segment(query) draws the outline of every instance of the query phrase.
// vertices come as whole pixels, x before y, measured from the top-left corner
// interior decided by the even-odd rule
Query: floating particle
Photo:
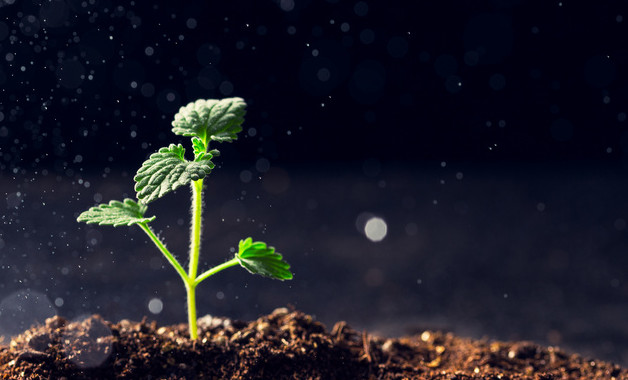
[[[39,15],[41,20],[43,24],[49,27],[60,27],[64,25],[68,20],[70,16],[69,8],[65,1],[61,0],[53,0],[51,1],[47,1],[43,3],[39,11]]]
[[[329,80],[331,76],[331,72],[330,71],[328,68],[322,67],[324,68],[319,69],[317,73],[317,77],[320,81],[325,82]]]
[[[55,72],[59,82],[63,87],[70,89],[75,89],[79,87],[83,82],[85,78],[85,69],[82,63],[77,60],[65,60],[58,66]]]
[[[150,97],[154,95],[155,93],[155,88],[153,84],[149,83],[146,83],[141,86],[141,90],[140,90],[143,96],[148,97]]]
[[[368,4],[363,1],[360,1],[355,4],[353,9],[355,14],[358,16],[363,17],[367,15],[369,8]]]
[[[258,172],[263,173],[267,172],[270,168],[270,162],[265,158],[261,158],[256,161],[255,167]]]
[[[209,65],[215,65],[219,63],[221,59],[221,51],[219,47],[215,45],[209,44],[205,44],[198,48],[196,53],[197,59],[200,64],[204,66]]]
[[[381,218],[377,217],[373,217],[367,221],[364,228],[364,232],[367,238],[373,242],[377,242],[381,241],[386,237],[388,228],[386,222]]]
[[[288,12],[293,10],[295,6],[295,4],[294,0],[280,0],[280,8],[284,11]]]
[[[228,96],[232,94],[234,90],[234,88],[233,84],[229,81],[224,81],[220,84],[219,88],[220,92],[225,96]]]
[[[37,33],[40,29],[40,23],[38,18],[33,15],[27,15],[20,20],[19,26],[22,33],[27,36],[32,36]]]
[[[449,77],[448,77],[445,82],[445,87],[448,92],[453,93],[459,93],[462,87],[462,82],[460,77],[453,75]]]
[[[158,314],[162,312],[163,308],[163,302],[158,298],[152,298],[148,303],[148,307],[149,311],[153,314]]]
[[[249,183],[252,179],[252,172],[248,170],[244,170],[240,172],[240,178],[241,182],[245,183]]]

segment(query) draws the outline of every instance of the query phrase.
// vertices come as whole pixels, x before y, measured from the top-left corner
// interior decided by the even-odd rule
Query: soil
[[[344,322],[337,322],[330,331],[309,315],[292,309],[281,308],[250,323],[207,315],[199,320],[199,340],[188,340],[187,324],[159,327],[156,322],[123,320],[115,324],[94,315],[79,322],[70,322],[58,316],[47,319],[45,325],[33,327],[11,340],[8,347],[0,347],[0,379],[138,379],[460,379],[529,379],[540,380],[563,379],[628,379],[628,370],[617,365],[566,353],[555,347],[543,347],[530,342],[503,342],[462,338],[443,332],[425,331],[417,335],[397,338],[385,338],[354,330]]]

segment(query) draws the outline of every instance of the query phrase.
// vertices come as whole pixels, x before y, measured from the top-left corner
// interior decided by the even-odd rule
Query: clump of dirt
[[[310,316],[298,311],[282,308],[249,323],[223,318],[207,316],[199,319],[199,340],[188,340],[187,324],[160,327],[154,322],[131,322],[127,320],[114,324],[96,315],[79,322],[70,322],[60,317],[49,318],[43,326],[35,326],[11,340],[9,347],[0,347],[0,379],[132,379],[145,378],[174,379],[482,379],[527,379],[542,380],[565,379],[628,379],[628,370],[617,365],[568,354],[557,348],[540,346],[529,342],[496,342],[461,338],[449,333],[426,331],[419,335],[390,339],[356,331],[343,322],[339,322],[329,331]]]

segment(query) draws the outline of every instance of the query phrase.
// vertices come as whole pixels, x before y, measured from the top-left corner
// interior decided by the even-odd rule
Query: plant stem
[[[190,279],[181,265],[178,261],[169,251],[161,241],[154,233],[146,223],[137,223],[140,227],[149,237],[166,258],[170,264],[174,267],[177,272],[186,284],[191,281]]]
[[[203,201],[202,199],[203,179],[192,182],[192,201],[190,239],[191,240],[189,255],[190,260],[187,274],[179,262],[169,251],[148,225],[147,223],[138,223],[141,229],[145,232],[174,268],[182,279],[186,288],[187,298],[188,320],[190,339],[195,340],[198,336],[196,302],[195,289],[201,282],[214,274],[228,268],[239,264],[238,258],[234,258],[222,264],[216,266],[204,272],[197,278],[199,260]]]
[[[200,275],[195,279],[194,284],[195,286],[210,276],[230,267],[235,266],[239,264],[238,258],[234,258],[224,263],[214,267],[208,270]]]
[[[190,339],[195,340],[197,336],[196,300],[195,293],[197,283],[196,278],[198,267],[200,248],[202,216],[202,210],[203,202],[202,198],[203,182],[203,178],[192,182],[192,204],[190,238],[190,243],[188,277],[186,283],[186,287],[188,302],[188,319],[190,335]]]
[[[196,285],[193,280],[185,283],[186,290],[187,294],[188,312],[188,322],[190,338],[192,340],[196,340],[198,337],[197,329],[196,304],[196,299],[195,295]]]
[[[192,200],[190,240],[191,244],[190,244],[188,276],[191,279],[195,279],[197,272],[200,249],[202,213],[202,207],[203,203],[202,199],[203,179],[201,179],[192,182]]]

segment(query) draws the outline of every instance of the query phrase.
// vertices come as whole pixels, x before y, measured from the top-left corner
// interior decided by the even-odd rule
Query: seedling
[[[275,249],[260,241],[255,242],[249,237],[239,241],[238,251],[233,258],[198,275],[198,269],[201,239],[201,230],[204,178],[215,168],[211,158],[219,156],[219,150],[210,149],[210,142],[230,142],[237,139],[237,135],[242,129],[246,105],[242,98],[228,98],[220,100],[197,100],[180,109],[172,123],[174,134],[191,137],[194,159],[190,162],[184,157],[185,149],[181,144],[171,144],[152,154],[141,166],[134,178],[137,201],[128,198],[123,201],[112,201],[92,207],[79,215],[77,221],[102,225],[121,226],[137,225],[144,231],[178,273],[184,283],[187,294],[187,307],[190,339],[197,339],[196,288],[202,281],[223,270],[239,264],[251,273],[281,280],[293,279],[289,265]],[[181,264],[149,226],[156,216],[145,217],[148,204],[184,185],[191,185],[192,197],[189,257],[189,265],[187,273]]]

